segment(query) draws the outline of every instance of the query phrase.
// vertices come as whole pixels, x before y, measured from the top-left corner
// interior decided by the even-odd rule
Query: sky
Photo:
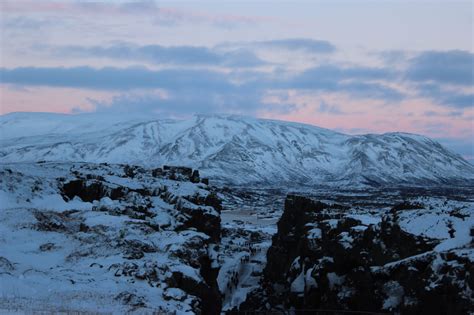
[[[179,118],[199,113],[226,113],[307,123],[350,134],[379,133],[398,131],[421,134],[433,138],[474,163],[474,88],[473,1],[408,0],[326,1],[151,1],[17,1],[0,0],[0,115],[15,112],[55,112],[77,114],[86,112],[129,113]]]

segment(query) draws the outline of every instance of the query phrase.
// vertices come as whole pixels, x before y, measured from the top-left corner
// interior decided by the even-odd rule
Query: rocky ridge
[[[472,311],[474,282],[472,228],[473,206],[451,208],[449,204],[437,205],[438,210],[433,210],[432,206],[408,202],[397,205],[382,215],[379,219],[365,215],[357,215],[347,207],[335,204],[326,204],[290,194],[286,200],[284,213],[278,223],[278,232],[273,238],[267,257],[267,262],[260,288],[252,292],[247,300],[240,306],[240,310],[297,310],[316,310],[325,309],[370,312],[391,312],[407,314],[466,314]],[[423,229],[423,222],[428,222],[429,228]]]

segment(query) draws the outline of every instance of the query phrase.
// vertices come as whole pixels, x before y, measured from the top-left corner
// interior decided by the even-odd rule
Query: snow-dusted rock
[[[129,311],[200,314],[214,314],[220,311],[221,299],[217,283],[217,264],[211,252],[216,251],[220,237],[220,201],[207,185],[200,183],[198,173],[182,168],[167,167],[161,171],[128,165],[81,163],[14,163],[0,166],[0,312],[14,310],[52,312],[63,311],[110,312],[121,313]]]
[[[278,224],[278,233],[274,236],[269,250],[261,288],[253,291],[239,310],[281,310],[294,308],[303,310],[334,309],[369,312],[388,312],[414,314],[466,314],[472,311],[474,282],[472,230],[474,219],[474,204],[468,201],[457,201],[431,197],[416,198],[397,205],[387,211],[381,210],[376,214],[362,213],[336,205],[326,204],[290,194],[285,201],[285,210]],[[319,229],[318,237],[314,237],[314,229]]]

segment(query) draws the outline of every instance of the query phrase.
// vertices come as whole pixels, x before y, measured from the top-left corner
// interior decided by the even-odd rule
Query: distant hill
[[[186,120],[161,119],[157,117],[121,116],[108,116],[101,114],[66,115],[45,113],[15,113],[0,116],[0,162],[68,161],[127,163],[147,166],[182,165],[200,169],[203,175],[228,183],[236,184],[301,185],[418,185],[459,184],[474,183],[474,166],[457,154],[450,151],[431,139],[418,135],[402,133],[371,134],[352,136],[305,124],[225,115],[198,115]]]

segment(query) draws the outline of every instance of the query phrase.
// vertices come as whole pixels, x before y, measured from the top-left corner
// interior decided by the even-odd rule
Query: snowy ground
[[[199,284],[203,281],[197,265],[192,262],[193,256],[211,254],[213,246],[209,235],[184,226],[188,217],[176,209],[176,204],[184,204],[196,211],[218,215],[212,207],[197,206],[182,198],[192,196],[205,196],[209,194],[205,185],[154,177],[147,174],[137,174],[132,178],[125,176],[122,166],[52,163],[48,164],[15,164],[2,166],[0,181],[0,309],[8,313],[15,310],[55,312],[59,311],[104,312],[122,313],[135,310],[145,312],[159,311],[192,314],[197,307],[196,296],[182,290],[172,283],[174,274],[178,273]],[[66,182],[83,175],[96,178],[107,187],[129,189],[123,198],[114,200],[108,197],[85,203],[78,197],[68,201],[64,200],[59,189],[58,180]],[[145,203],[149,212],[130,210]]]
[[[219,287],[223,296],[223,310],[229,310],[240,305],[245,300],[248,293],[258,287],[262,272],[266,262],[266,253],[271,244],[271,236],[276,233],[276,216],[272,218],[259,217],[258,213],[250,213],[247,211],[234,211],[229,210],[222,213],[221,217],[223,226],[224,236],[222,239],[221,251],[219,257],[219,262],[221,266],[219,273],[218,281]]]
[[[193,204],[186,199],[194,195],[206,196],[210,193],[206,185],[140,175],[133,179],[126,177],[120,167],[103,165],[96,169],[86,164],[57,163],[13,164],[0,167],[0,309],[9,311],[94,311],[112,312],[165,310],[192,314],[196,298],[178,288],[168,285],[171,273],[178,271],[199,282],[203,280],[197,269],[190,265],[190,260],[182,260],[183,254],[193,256],[200,247],[208,251],[214,265],[220,267],[217,283],[223,298],[223,310],[231,310],[244,302],[248,293],[260,286],[261,275],[266,263],[266,253],[277,230],[276,225],[283,211],[283,203],[287,190],[272,190],[218,189],[224,208],[220,215],[222,232],[221,244],[210,245],[209,236],[192,228],[181,228],[184,217],[176,211],[175,196],[184,205],[192,208]],[[472,237],[471,230],[474,226],[474,199],[471,189],[454,191],[394,190],[357,191],[309,190],[299,193],[322,201],[348,207],[345,215],[363,222],[355,228],[362,230],[373,224],[378,224],[384,214],[388,213],[393,205],[403,202],[423,204],[423,209],[411,209],[399,212],[398,221],[402,229],[413,234],[439,240],[436,252],[461,247],[473,261]],[[116,201],[106,197],[98,201],[84,202],[78,198],[66,201],[58,190],[58,184],[75,178],[75,172],[100,176],[112,187],[126,187],[131,190],[162,189],[166,185],[167,197],[130,195],[127,200]],[[124,215],[111,215],[113,209],[141,204],[149,204],[154,218],[139,219]],[[127,241],[135,240],[151,245],[152,249],[137,260],[127,258]],[[54,229],[49,232],[38,228],[38,212],[45,213],[66,225],[69,230]],[[198,210],[213,216],[218,216],[212,207],[194,205]],[[150,233],[149,224],[162,226],[161,231]],[[110,211],[92,211],[93,207],[104,207]],[[352,240],[348,237],[340,240],[348,243]],[[318,238],[318,231],[314,230],[312,235]]]

